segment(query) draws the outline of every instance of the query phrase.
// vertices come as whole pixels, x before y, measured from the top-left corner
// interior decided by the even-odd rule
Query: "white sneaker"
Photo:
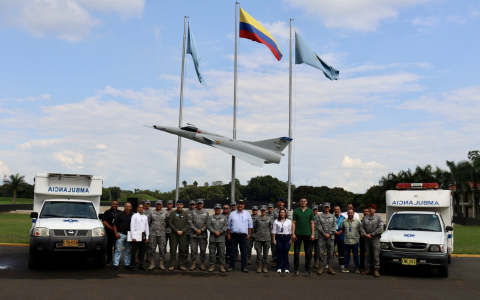
[[[281,269],[277,269],[277,273],[281,273]]]
[[[341,270],[342,273],[349,273],[349,270],[344,268],[344,269]]]
[[[345,267],[344,265],[340,265],[340,270],[342,270],[343,271]]]
[[[286,270],[283,272],[288,273],[289,273],[289,270]]]

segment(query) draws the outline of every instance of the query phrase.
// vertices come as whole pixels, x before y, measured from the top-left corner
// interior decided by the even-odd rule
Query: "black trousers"
[[[302,242],[303,242],[304,246],[305,256],[305,270],[309,270],[310,268],[311,259],[312,255],[312,247],[311,245],[312,241],[310,241],[310,235],[296,235],[296,241],[294,241],[294,271],[298,271],[299,267],[299,260],[300,250]]]
[[[231,238],[230,243],[231,241],[230,264],[231,269],[235,269],[237,251],[239,247],[240,248],[241,260],[241,268],[242,270],[247,267],[247,244],[248,246],[247,234],[232,233],[230,234]]]
[[[116,241],[116,237],[113,231],[110,234],[110,230],[106,228],[107,236],[107,246],[106,250],[107,264],[110,264],[112,261],[114,249]]]
[[[142,266],[143,266],[144,259],[147,243],[146,245],[145,241],[140,241],[142,242],[133,242],[131,243],[132,247],[131,258],[131,264],[132,266],[135,265],[135,257],[138,250],[139,253],[139,265]]]
[[[364,237],[360,237],[360,268],[363,269],[365,268],[365,258],[366,252],[365,239]]]
[[[338,239],[336,236],[334,243],[335,246],[337,247],[338,259],[340,265],[344,265],[345,263],[345,247],[344,240]]]

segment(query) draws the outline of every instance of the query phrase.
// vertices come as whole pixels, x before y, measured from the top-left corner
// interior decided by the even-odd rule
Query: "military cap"
[[[194,200],[189,200],[189,205],[196,204],[196,201]]]
[[[260,210],[266,210],[267,208],[267,206],[265,205],[261,205],[260,208]]]
[[[144,204],[151,204],[150,200],[146,200],[145,199]]]
[[[157,205],[158,204],[163,205],[163,204],[162,200],[157,200],[155,204]]]
[[[197,205],[199,203],[203,204],[204,203],[203,199],[197,199],[196,201]]]
[[[221,209],[222,207],[222,205],[217,203],[217,204],[214,205],[214,209],[218,209],[216,208]]]
[[[269,203],[267,206],[267,208],[273,208],[274,207],[272,203]]]
[[[246,202],[242,199],[239,199],[237,202],[237,204],[243,204]]]
[[[285,203],[285,202],[284,198],[278,198],[278,201],[276,202],[281,202]]]
[[[230,204],[230,206],[236,206],[236,202],[232,201]]]
[[[254,206],[253,205],[252,210],[258,210],[258,206]]]
[[[318,205],[313,205],[312,208],[312,210],[318,210]]]
[[[184,204],[183,203],[183,201],[184,200],[181,199],[177,200],[177,204],[180,203]]]
[[[167,204],[173,204],[174,201],[172,200],[167,200]]]
[[[370,208],[371,207],[375,209],[376,210],[377,209],[376,206],[377,205],[371,204],[368,206]]]
[[[330,203],[328,202],[324,202],[322,206],[325,207],[330,207]]]

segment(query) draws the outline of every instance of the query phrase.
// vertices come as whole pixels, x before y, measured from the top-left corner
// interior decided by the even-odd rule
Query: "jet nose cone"
[[[152,126],[156,129],[170,133],[174,134],[178,134],[179,129],[175,127],[163,126],[157,125]]]

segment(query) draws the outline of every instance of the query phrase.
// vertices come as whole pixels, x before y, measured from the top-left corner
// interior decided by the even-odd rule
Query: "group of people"
[[[353,253],[355,274],[360,274],[360,270],[365,268],[365,256],[367,269],[362,274],[372,274],[378,278],[380,239],[383,228],[383,221],[376,213],[376,208],[373,203],[363,210],[363,218],[354,212],[352,203],[347,206],[347,211],[342,214],[339,206],[333,206],[333,214],[330,213],[330,203],[324,201],[321,214],[317,205],[307,207],[307,198],[301,198],[299,207],[291,213],[284,208],[285,202],[283,198],[279,198],[275,209],[273,204],[252,207],[252,213],[246,212],[244,199],[227,205],[214,204],[214,214],[210,215],[203,207],[204,203],[202,199],[190,200],[188,209],[184,209],[183,200],[177,200],[175,210],[173,200],[167,200],[167,208],[163,210],[163,200],[155,201],[155,209],[150,209],[150,200],[138,205],[136,214],[132,214],[132,204],[127,202],[123,211],[118,211],[118,201],[112,201],[111,208],[104,213],[103,221],[107,235],[107,266],[111,265],[113,270],[118,268],[124,248],[124,267],[134,271],[138,265],[139,270],[155,270],[155,259],[158,247],[160,270],[166,270],[165,262],[168,242],[170,246],[170,259],[169,270],[187,270],[189,251],[191,260],[190,271],[198,268],[203,271],[207,270],[205,263],[207,245],[209,250],[208,271],[213,272],[217,263],[221,272],[233,272],[236,268],[236,263],[241,262],[241,272],[248,272],[247,264],[251,264],[252,248],[256,250],[257,273],[268,273],[268,254],[271,249],[272,267],[279,273],[290,273],[290,266],[288,256],[292,243],[294,247],[294,274],[299,274],[300,254],[302,243],[305,254],[305,274],[311,274],[311,267],[318,269],[317,274],[323,274],[326,262],[327,273],[334,275],[333,265],[334,253],[336,247],[341,272],[350,272],[350,254]],[[150,264],[147,269],[144,265],[145,257]],[[360,260],[358,253],[360,247]]]

